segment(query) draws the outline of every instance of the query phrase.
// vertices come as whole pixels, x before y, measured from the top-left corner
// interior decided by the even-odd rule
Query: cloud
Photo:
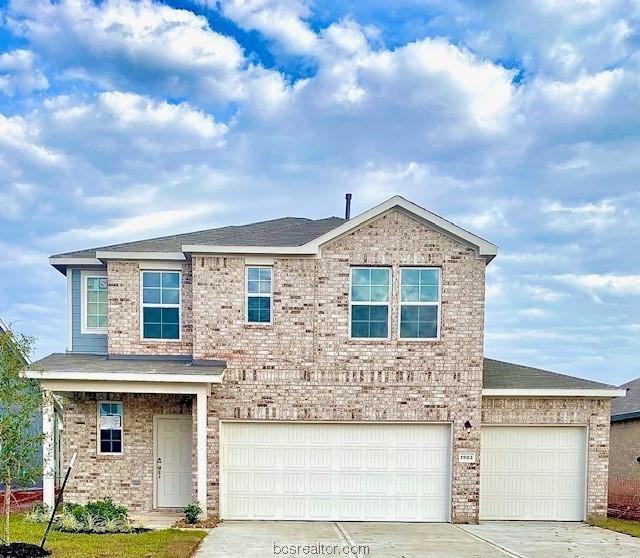
[[[234,39],[212,30],[206,19],[187,10],[176,9],[148,0],[137,2],[125,0],[109,0],[97,4],[89,0],[69,0],[55,3],[47,0],[15,0],[10,4],[9,21],[12,29],[27,40],[51,62],[75,75],[112,88],[142,89],[176,97],[193,96],[201,101],[213,104],[240,100],[270,84],[278,75],[252,64],[245,58],[242,48]]]
[[[525,292],[534,299],[546,302],[557,302],[569,296],[567,293],[562,292],[538,285],[527,285],[523,288]]]
[[[571,232],[582,229],[592,229],[599,230],[614,225],[617,221],[619,217],[616,205],[610,200],[605,199],[594,203],[592,202],[574,205],[568,205],[557,201],[547,203],[542,207],[542,211],[550,215],[549,226],[558,230]]]
[[[34,56],[31,51],[23,49],[18,49],[8,52],[0,53],[0,91],[6,95],[11,96],[17,94],[21,94],[25,95],[35,91],[46,89],[49,87],[48,81],[42,72],[34,67]]]
[[[554,279],[560,282],[582,290],[593,296],[596,300],[601,301],[601,295],[628,296],[636,296],[640,295],[640,275],[627,275],[605,274],[592,273],[588,274],[563,274],[553,276]]]

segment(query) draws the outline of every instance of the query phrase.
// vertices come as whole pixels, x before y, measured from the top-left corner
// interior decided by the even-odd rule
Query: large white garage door
[[[449,521],[450,479],[450,425],[404,424],[293,423],[230,423],[222,423],[222,517],[226,519],[398,521]]]
[[[586,429],[582,427],[536,427],[503,427],[483,426],[481,436],[480,518],[487,520],[537,520],[582,521],[585,516]]]

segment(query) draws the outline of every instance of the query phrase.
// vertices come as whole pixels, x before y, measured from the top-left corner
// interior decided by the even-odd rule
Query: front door
[[[156,462],[155,466],[157,495],[157,506],[174,508],[186,506],[192,502],[192,417],[156,417]]]

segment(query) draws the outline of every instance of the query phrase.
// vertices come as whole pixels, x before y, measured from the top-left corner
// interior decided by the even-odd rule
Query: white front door
[[[383,521],[440,522],[449,521],[451,453],[451,430],[449,424],[311,423],[239,423],[229,422],[222,425],[222,515],[224,519],[347,521]]]
[[[156,417],[156,462],[155,467],[158,507],[183,507],[192,502],[192,417]]]
[[[481,435],[480,498],[480,520],[533,520],[582,521],[585,517],[586,429],[582,427],[568,426],[482,426]]]

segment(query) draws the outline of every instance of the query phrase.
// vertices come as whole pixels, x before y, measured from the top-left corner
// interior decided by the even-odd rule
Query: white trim
[[[392,303],[392,294],[393,270],[391,266],[359,265],[357,266],[351,266],[349,272],[349,293],[348,316],[349,340],[359,341],[380,340],[387,340],[391,339],[391,325]],[[352,288],[353,270],[357,269],[383,269],[387,270],[389,274],[388,299],[387,303],[379,302],[352,301]],[[387,337],[352,337],[352,306],[387,306],[388,312],[387,333]]]
[[[442,268],[435,266],[400,266],[399,270],[398,291],[398,319],[397,332],[398,340],[405,342],[436,342],[441,340],[442,288]],[[402,302],[402,272],[405,270],[424,270],[436,270],[438,273],[438,298],[437,302]],[[410,337],[401,337],[401,315],[403,306],[436,306],[437,310],[436,336],[432,338]]]
[[[184,382],[126,381],[63,380],[53,379],[40,381],[42,389],[58,392],[114,393],[166,394],[192,395],[203,389],[209,389],[208,382],[201,381],[188,383]],[[213,383],[220,383],[221,379],[216,379]]]
[[[151,372],[147,373],[115,372],[71,372],[27,370],[24,375],[28,378],[44,381],[53,381],[68,382],[72,383],[83,380],[91,382],[122,382],[125,389],[127,383],[134,382],[157,384],[173,383],[178,384],[199,384],[222,383],[223,374],[181,374],[159,373]]]
[[[99,260],[95,258],[66,257],[49,257],[48,261],[50,265],[71,265],[80,266],[87,265],[91,266],[95,265],[100,266],[104,266],[104,263]]]
[[[260,265],[245,265],[245,282],[244,286],[245,294],[245,325],[258,326],[268,326],[273,324],[273,279],[274,275],[272,266]],[[248,286],[248,273],[251,268],[260,270],[261,269],[268,269],[270,272],[270,293],[249,293]],[[268,322],[259,322],[249,321],[249,310],[248,308],[249,298],[265,297],[269,296],[270,311],[269,315],[270,319]]]
[[[72,353],[73,349],[73,324],[72,301],[73,290],[72,289],[72,279],[73,269],[68,267],[65,271],[67,283],[67,351]]]
[[[182,327],[183,323],[182,308],[182,270],[170,270],[155,269],[153,270],[141,270],[139,274],[140,294],[140,306],[139,310],[140,330],[140,340],[144,342],[150,341],[153,342],[166,342],[173,343],[182,341]],[[143,279],[145,273],[161,273],[164,271],[171,273],[178,273],[179,277],[179,283],[178,287],[179,295],[179,301],[177,305],[173,304],[151,303],[144,303],[143,299],[144,295]],[[156,338],[144,338],[144,307],[157,308],[177,308],[179,318],[178,329],[179,337],[174,339]]]
[[[205,254],[232,254],[243,255],[247,254],[254,255],[258,255],[262,254],[269,255],[286,255],[313,256],[317,255],[317,249],[311,248],[307,245],[299,246],[242,246],[198,245],[192,244],[190,245],[182,245],[182,250],[184,253]]]
[[[271,257],[249,256],[244,258],[245,266],[273,266],[275,262],[275,258]]]
[[[229,254],[307,255],[313,256],[318,254],[322,245],[347,233],[388,211],[398,207],[412,214],[445,233],[474,247],[480,256],[487,257],[490,261],[497,253],[497,246],[488,241],[421,207],[400,196],[394,196],[357,216],[317,238],[301,246],[236,246],[202,245],[192,244],[182,245],[182,251],[186,253]]]
[[[482,392],[482,396],[503,396],[526,397],[583,397],[606,398],[624,397],[626,394],[626,389],[612,388],[593,388],[581,389],[577,388],[567,389],[499,389],[483,388]]]
[[[98,400],[96,404],[97,417],[96,428],[97,455],[114,456],[120,456],[124,454],[124,402],[121,400]],[[101,416],[101,406],[103,403],[108,404],[116,404],[120,406],[121,416],[120,414],[121,421],[120,425],[121,437],[121,452],[101,452],[101,426],[100,422]]]
[[[208,466],[207,459],[207,434],[208,410],[207,403],[208,391],[202,390],[196,394],[196,444],[197,490],[197,499],[202,511],[203,517],[207,518],[207,470]]]
[[[80,296],[81,306],[80,310],[81,330],[81,334],[97,334],[102,335],[107,334],[108,328],[94,327],[87,327],[87,279],[92,278],[107,278],[107,271],[98,272],[94,272],[90,270],[80,270]],[[108,295],[108,286],[107,288],[107,297]]]
[[[98,259],[111,259],[134,260],[174,260],[185,261],[186,257],[183,252],[136,251],[117,251],[99,250],[95,252]]]
[[[181,271],[182,269],[182,263],[174,261],[139,261],[138,264],[140,270],[146,270]]]

